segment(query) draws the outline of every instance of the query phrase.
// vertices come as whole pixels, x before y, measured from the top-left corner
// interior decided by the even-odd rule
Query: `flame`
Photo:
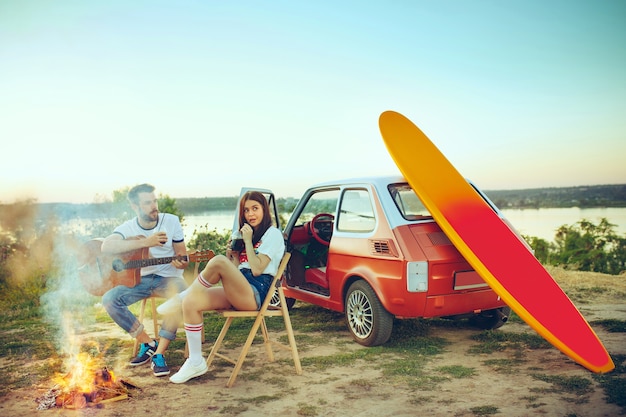
[[[93,356],[83,350],[83,343],[77,335],[72,324],[71,312],[67,311],[63,313],[63,319],[61,323],[63,332],[65,336],[62,348],[66,355],[64,362],[64,366],[67,372],[65,375],[58,375],[54,378],[54,382],[61,388],[68,391],[74,391],[88,393],[92,391],[96,383],[95,379],[98,369],[104,366],[101,355]]]
[[[70,364],[70,371],[64,375],[57,375],[54,379],[56,387],[50,391],[54,394],[54,404],[58,407],[78,409],[128,398],[128,394],[123,382],[117,382],[114,373],[101,365],[102,361],[83,352],[74,357]],[[41,407],[50,407],[49,396],[43,396]]]
[[[67,374],[63,375],[58,374],[54,379],[55,383],[66,392],[72,391],[76,391],[84,393],[88,393],[92,392],[97,384],[104,382],[115,382],[115,377],[112,371],[108,371],[110,377],[110,381],[98,381],[99,371],[103,368],[101,359],[92,357],[87,352],[82,352],[67,360],[66,364],[69,370]]]

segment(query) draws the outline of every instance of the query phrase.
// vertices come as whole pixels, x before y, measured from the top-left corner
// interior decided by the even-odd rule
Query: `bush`
[[[0,214],[0,290],[2,294],[0,301],[0,307],[5,315],[20,314],[26,316],[36,315],[39,304],[40,297],[45,291],[48,276],[53,267],[53,248],[54,236],[58,232],[55,222],[43,225],[35,221],[35,205],[31,202],[21,202],[3,208]]]
[[[191,253],[195,250],[212,250],[217,254],[225,254],[231,237],[231,231],[226,231],[222,233],[218,232],[217,229],[209,230],[208,227],[200,230],[194,230],[192,237],[187,244],[188,249]]]
[[[129,218],[129,211],[126,197],[127,189],[114,191],[113,198],[105,217],[86,220],[82,232],[69,231],[59,226],[55,214],[38,212],[39,207],[33,200],[0,206],[0,290],[2,294],[0,301],[0,308],[7,314],[27,317],[38,314],[42,296],[60,281],[68,281],[75,270],[76,255],[82,242],[95,237],[103,237],[109,235],[116,226]],[[185,216],[177,207],[176,200],[166,195],[160,195],[159,200],[161,211],[178,215],[182,220]],[[212,242],[208,248],[215,250],[224,246],[229,237],[213,234],[205,236],[201,235],[197,238]]]
[[[562,267],[566,269],[606,273],[617,275],[626,270],[626,238],[618,236],[614,230],[615,226],[604,217],[597,225],[590,221],[584,219],[573,225],[563,225],[557,231],[555,237],[555,243],[551,244],[542,239],[531,237],[525,237],[535,252],[535,256],[541,263]]]

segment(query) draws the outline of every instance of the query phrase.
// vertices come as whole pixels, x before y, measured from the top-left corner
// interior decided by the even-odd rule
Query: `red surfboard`
[[[397,112],[388,111],[381,114],[379,121],[380,130],[387,149],[401,172],[441,228],[470,264],[501,298],[530,326],[555,347],[579,364],[594,372],[603,373],[614,369],[613,361],[592,328],[567,296],[519,237],[463,177],[419,128],[408,119]]]

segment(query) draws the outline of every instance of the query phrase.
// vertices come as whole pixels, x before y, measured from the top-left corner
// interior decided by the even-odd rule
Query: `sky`
[[[326,180],[399,173],[384,145],[378,127],[378,116],[389,109],[406,115],[426,133],[463,176],[487,190],[626,183],[626,2],[619,0],[581,1],[574,0],[310,1],[170,1],[0,0],[0,204],[33,198],[39,202],[87,203],[112,197],[113,192],[145,181],[156,185],[157,192],[176,198],[238,195],[242,186],[270,188],[280,197],[298,197],[311,185]],[[415,162],[419,163],[419,149],[415,149]]]

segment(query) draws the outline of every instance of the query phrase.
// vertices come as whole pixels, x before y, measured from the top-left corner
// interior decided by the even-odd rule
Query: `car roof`
[[[381,176],[373,176],[350,178],[332,181],[321,182],[310,187],[310,189],[316,189],[328,187],[340,187],[362,185],[371,185],[376,189],[381,204],[391,227],[393,228],[400,225],[428,221],[433,221],[431,217],[418,220],[408,220],[403,218],[391,196],[388,192],[384,192],[390,184],[398,184],[409,183],[402,175],[383,175]],[[466,178],[466,180],[481,196],[494,211],[509,224],[516,234],[520,235],[508,222],[502,213],[494,203],[470,180]]]
[[[407,183],[406,179],[402,176],[398,175],[389,175],[385,176],[371,176],[350,178],[330,181],[321,182],[314,185],[310,188],[316,188],[320,187],[344,185],[357,184],[373,184],[377,187],[385,187],[389,184],[396,183]]]
[[[363,185],[372,186],[376,191],[379,201],[383,208],[384,214],[389,224],[392,229],[401,225],[412,224],[422,222],[433,222],[431,217],[424,218],[419,220],[408,220],[404,218],[398,209],[391,195],[387,190],[390,184],[409,184],[402,175],[387,175],[385,176],[374,176],[350,178],[332,181],[322,182],[314,185],[309,189],[315,189],[337,187],[356,186]]]

